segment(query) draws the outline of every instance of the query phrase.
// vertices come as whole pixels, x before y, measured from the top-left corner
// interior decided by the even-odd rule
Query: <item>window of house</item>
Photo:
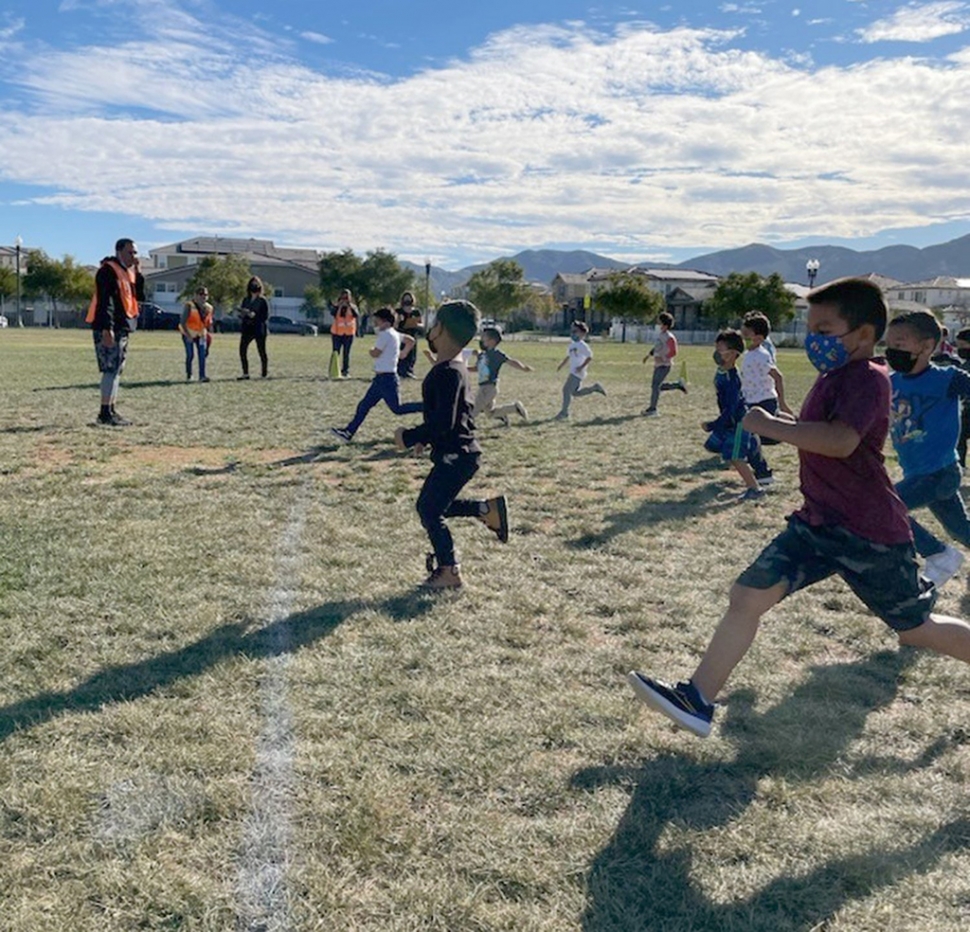
[[[279,287],[275,287],[273,293],[274,297],[279,298],[284,297],[284,290]]]

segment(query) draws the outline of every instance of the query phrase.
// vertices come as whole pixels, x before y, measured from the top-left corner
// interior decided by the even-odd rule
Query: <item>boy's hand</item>
[[[743,429],[751,433],[760,434],[763,429],[773,420],[772,416],[760,408],[756,407],[749,410],[745,415],[742,421],[742,425]]]
[[[403,437],[405,429],[404,427],[399,427],[395,430],[394,439],[395,447],[400,452],[407,452],[407,447],[404,441]]]
[[[786,402],[780,405],[780,410],[783,415],[786,415],[793,420],[795,419],[794,413]]]
[[[777,419],[783,421],[787,423],[797,423],[797,418],[790,409],[782,412],[777,415]]]
[[[711,423],[713,422],[702,421],[701,424],[702,429],[709,432],[712,430]]]

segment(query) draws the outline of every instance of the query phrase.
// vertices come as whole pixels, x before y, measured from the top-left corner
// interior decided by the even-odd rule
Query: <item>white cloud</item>
[[[6,42],[10,40],[19,33],[22,32],[26,24],[23,18],[14,19],[8,13],[6,16],[6,25],[0,26],[0,43]]]
[[[231,37],[173,25],[167,40],[26,56],[18,69],[33,97],[29,110],[0,101],[0,178],[53,190],[42,202],[73,209],[137,213],[170,230],[265,236],[327,248],[387,248],[404,257],[459,265],[533,245],[618,243],[631,257],[702,244],[714,247],[805,236],[857,237],[888,228],[917,226],[970,215],[970,193],[963,181],[970,156],[970,54],[938,65],[911,58],[816,69],[732,47],[733,32],[682,28],[666,31],[640,24],[602,35],[583,25],[512,29],[495,35],[469,57],[398,80],[373,76],[331,77],[291,60],[268,56],[252,69]]]
[[[323,45],[330,44],[334,41],[332,38],[320,33],[310,31],[300,32],[300,37],[308,41]]]
[[[970,14],[967,3],[954,0],[926,4],[912,3],[898,10],[890,16],[872,23],[864,29],[856,30],[862,41],[868,43],[884,41],[925,42],[948,35],[961,33],[970,28]]]

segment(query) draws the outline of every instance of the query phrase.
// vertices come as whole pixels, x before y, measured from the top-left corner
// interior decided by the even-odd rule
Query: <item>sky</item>
[[[719,0],[631,3],[524,0],[381,2],[377,0],[5,0],[0,9],[0,245],[22,236],[25,246],[94,263],[123,235],[137,239],[141,251],[197,235],[255,237],[324,250],[388,250],[403,259],[454,269],[531,248],[586,249],[627,261],[683,261],[705,252],[759,242],[786,249],[830,242],[864,250],[899,243],[924,246],[970,234],[970,2]]]

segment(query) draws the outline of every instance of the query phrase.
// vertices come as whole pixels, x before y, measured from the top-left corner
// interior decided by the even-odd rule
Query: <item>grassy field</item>
[[[957,932],[970,926],[970,671],[955,661],[904,651],[838,580],[823,584],[780,605],[725,691],[715,734],[700,742],[643,709],[623,681],[631,666],[674,678],[690,672],[724,606],[728,586],[798,502],[795,455],[784,447],[767,450],[779,482],[762,504],[737,505],[738,479],[703,451],[700,420],[714,416],[710,347],[686,348],[692,392],[664,394],[659,419],[641,418],[649,375],[640,346],[595,344],[593,371],[610,395],[575,399],[570,423],[557,423],[563,343],[506,343],[535,373],[503,372],[501,398],[525,402],[532,420],[479,431],[486,455],[472,492],[510,496],[512,538],[504,547],[476,521],[453,521],[467,585],[461,594],[419,593],[427,545],[413,507],[428,462],[394,454],[389,437],[401,421],[376,408],[350,447],[330,445],[328,427],[346,423],[368,380],[367,340],[355,347],[354,378],[334,384],[323,379],[329,340],[281,336],[270,341],[272,379],[239,383],[234,336],[217,338],[209,385],[183,382],[181,346],[172,334],[135,334],[118,407],[135,425],[123,430],[94,427],[98,392],[89,333],[0,331],[4,405],[0,432],[0,929],[22,932],[73,930],[546,930],[550,932],[796,932]],[[812,378],[801,352],[781,351],[791,401],[799,404]],[[941,597],[942,611],[967,615],[970,605],[962,576]]]

